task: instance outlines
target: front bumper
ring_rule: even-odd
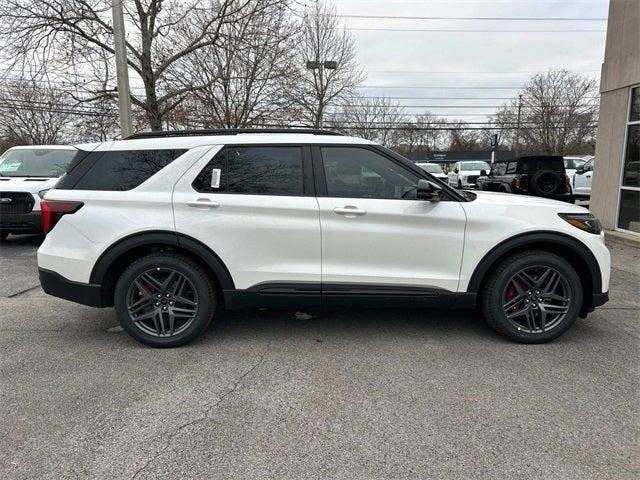
[[[24,213],[4,214],[0,214],[0,231],[11,233],[43,233],[41,218],[41,210]]]
[[[105,307],[112,306],[102,293],[101,285],[89,284],[72,281],[55,272],[45,269],[39,268],[39,279],[44,292],[50,295],[78,303],[94,307]]]

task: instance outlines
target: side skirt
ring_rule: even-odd
[[[226,308],[230,309],[253,308],[290,309],[309,307],[333,307],[392,308],[474,308],[477,294],[464,292],[458,293],[434,287],[420,287],[362,284],[332,284],[306,283],[263,283],[245,290],[223,290]]]

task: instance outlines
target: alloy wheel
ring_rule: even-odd
[[[126,298],[126,307],[131,321],[134,326],[146,334],[158,337],[171,337],[179,334],[186,330],[193,322],[198,311],[198,296],[193,284],[185,275],[173,269],[167,268],[155,268],[146,271],[138,276],[129,287]]]
[[[531,333],[541,333],[551,330],[560,324],[566,317],[571,306],[571,289],[568,281],[562,273],[552,267],[542,266],[532,266],[523,269],[514,274],[507,283],[502,294],[502,302],[503,312],[509,322],[520,331]]]

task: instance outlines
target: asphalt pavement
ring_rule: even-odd
[[[518,345],[499,337],[473,312],[440,312],[412,310],[242,311],[224,314],[199,341],[180,349],[156,350],[140,345],[120,330],[113,309],[93,309],[46,296],[38,286],[35,255],[39,237],[10,237],[0,251],[0,479],[44,478],[373,479],[463,479],[467,478],[636,479],[640,477],[640,268],[639,249],[613,244],[611,302],[577,323],[563,337],[547,345]]]

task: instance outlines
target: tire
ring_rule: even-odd
[[[210,324],[216,308],[216,298],[214,285],[212,279],[199,265],[188,258],[181,255],[166,253],[147,255],[133,263],[123,272],[118,281],[114,293],[114,305],[122,328],[139,342],[152,347],[164,348],[180,346],[190,342],[202,334]]]
[[[563,193],[564,180],[561,174],[551,170],[543,170],[535,173],[531,178],[529,188],[534,195],[545,197]]]
[[[554,254],[537,250],[529,250],[507,257],[498,264],[484,283],[480,293],[480,308],[484,317],[493,328],[516,342],[527,343],[545,343],[562,335],[578,317],[582,305],[583,289],[578,274],[568,262]],[[556,281],[556,288],[552,291],[545,283]],[[533,280],[541,280],[541,286],[535,287]],[[544,271],[550,272],[545,278],[541,278]],[[564,297],[564,301],[549,296]],[[524,271],[526,275],[513,278]],[[536,272],[540,272],[540,276],[536,278]]]

